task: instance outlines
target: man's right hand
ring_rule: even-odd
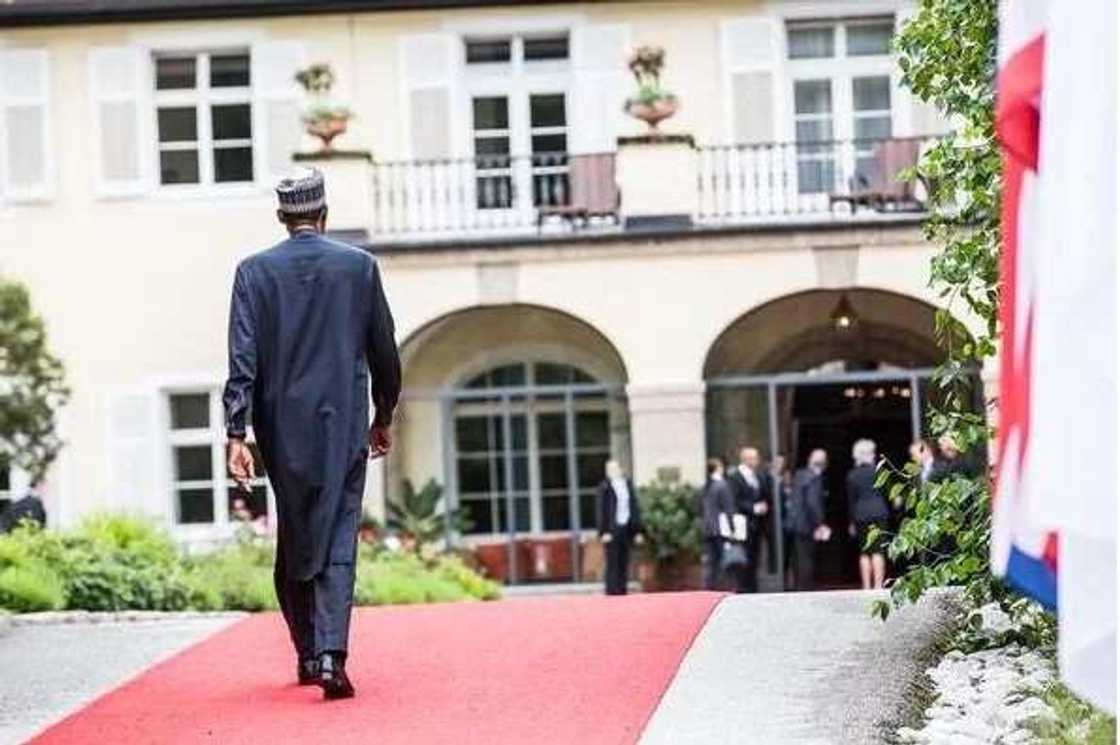
[[[613,537],[610,533],[604,533],[600,536],[602,544],[607,544],[611,542]]]
[[[253,453],[243,439],[232,438],[228,441],[227,450],[227,469],[234,480],[243,490],[249,490],[251,480],[255,478],[255,469]]]
[[[370,459],[375,459],[386,455],[390,452],[392,444],[392,439],[389,425],[380,425],[375,423],[370,427],[368,439],[369,441]]]

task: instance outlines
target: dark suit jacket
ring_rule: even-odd
[[[806,467],[796,472],[791,495],[791,506],[790,527],[795,534],[808,537],[824,522],[824,492],[823,475],[814,473]]]
[[[726,480],[710,479],[699,493],[701,526],[702,536],[706,538],[716,538],[720,536],[719,525],[719,514],[727,514],[729,522],[736,509],[734,495]]]
[[[29,494],[11,503],[0,513],[0,533],[6,533],[14,529],[24,520],[28,520],[45,527],[46,521],[46,513],[42,502],[35,494]]]
[[[767,516],[757,515],[754,511],[754,506],[760,503],[768,505],[772,511],[773,490],[771,476],[767,471],[756,472],[758,487],[753,487],[741,473],[737,466],[729,472],[727,481],[735,497],[736,511],[747,516],[749,528],[753,533],[764,530],[767,523]]]
[[[875,485],[876,475],[876,470],[874,466],[865,464],[852,469],[847,475],[846,484],[849,507],[849,517],[852,522],[865,523],[888,520],[890,513],[885,499]]]
[[[610,533],[617,527],[616,521],[617,496],[609,478],[601,482],[598,491],[598,529],[600,534]],[[629,501],[630,515],[627,527],[631,537],[642,530],[641,515],[638,495],[631,480],[626,478],[626,482],[630,497]]]
[[[332,546],[334,530],[341,516],[357,509],[362,495],[347,494],[346,479],[357,461],[366,457],[370,385],[377,423],[389,424],[400,392],[401,375],[392,319],[374,259],[369,253],[326,239],[313,231],[299,231],[292,237],[239,263],[234,279],[229,322],[229,376],[223,396],[229,436],[243,436],[250,416],[267,474],[276,494],[279,542],[290,577],[305,581],[319,572],[328,560],[343,563],[353,559],[353,546]]]

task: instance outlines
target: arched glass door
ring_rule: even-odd
[[[613,456],[628,461],[629,444],[622,387],[601,384],[586,372],[570,364],[538,361],[503,364],[471,377],[449,395],[445,412],[450,436],[449,490],[467,522],[461,536],[475,544],[484,563],[492,563],[491,572],[511,582],[580,579],[582,538],[596,529],[596,492],[606,461]]]

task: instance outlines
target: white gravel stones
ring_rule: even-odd
[[[902,728],[897,734],[900,742],[934,745],[972,745],[989,744],[1010,745],[1033,742],[1030,723],[1041,718],[1052,718],[1054,713],[1041,697],[1044,690],[1055,679],[1056,671],[1053,662],[1038,652],[1013,645],[967,654],[956,650],[949,652],[936,667],[926,672],[936,685],[936,699],[925,712],[926,724],[921,730]]]
[[[169,621],[203,620],[208,619],[230,619],[244,617],[247,613],[239,611],[221,611],[215,612],[193,611],[59,611],[18,614],[0,614],[0,630],[5,626],[11,627],[68,624],[88,624]]]

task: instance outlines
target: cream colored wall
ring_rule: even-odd
[[[668,52],[667,84],[681,96],[684,108],[667,129],[692,132],[701,143],[721,141],[723,112],[719,66],[718,22],[754,12],[759,3],[649,2],[257,19],[0,30],[0,45],[49,48],[55,197],[38,205],[0,204],[0,271],[29,284],[36,308],[47,320],[52,346],[66,363],[74,395],[61,420],[69,444],[48,484],[48,507],[65,522],[90,509],[113,507],[166,512],[170,501],[160,439],[139,464],[122,463],[112,444],[111,407],[125,393],[149,394],[174,383],[222,382],[225,363],[224,337],[230,279],[237,260],[284,237],[272,217],[272,201],[265,184],[257,193],[174,198],[160,194],[106,201],[95,196],[88,50],[95,46],[232,34],[307,41],[310,60],[330,60],[338,73],[340,97],[351,99],[358,116],[338,147],[368,147],[380,158],[400,157],[408,140],[402,124],[398,38],[461,20],[504,20],[558,13],[577,15],[590,22],[622,22],[630,25],[632,43],[662,43]],[[811,246],[819,240],[868,246],[861,255],[857,283],[925,296],[926,251],[914,231],[839,231],[756,236],[698,237],[664,243],[562,245],[522,251],[462,251],[416,257],[394,256],[382,259],[402,338],[437,316],[494,299],[480,283],[480,265],[508,262],[517,276],[514,300],[571,312],[599,330],[613,343],[627,364],[633,400],[666,391],[689,400],[688,406],[652,407],[664,427],[676,422],[696,430],[699,375],[707,348],[726,325],[757,303],[821,283]],[[113,491],[114,472],[135,467],[150,473],[145,483],[152,496],[134,504]],[[635,458],[643,447],[635,435]]]

